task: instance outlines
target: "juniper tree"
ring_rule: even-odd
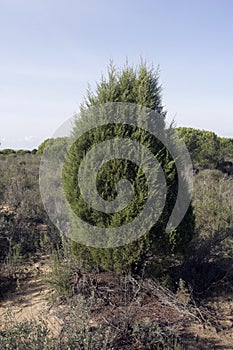
[[[132,221],[143,208],[147,199],[148,184],[145,175],[140,167],[127,159],[116,159],[106,162],[101,168],[97,175],[96,187],[99,193],[105,201],[112,201],[117,196],[116,187],[118,182],[122,179],[130,179],[134,191],[134,195],[130,204],[123,209],[113,213],[102,212],[92,207],[84,200],[79,187],[78,170],[83,159],[93,146],[105,140],[110,140],[114,138],[130,138],[146,146],[158,160],[162,167],[166,180],[167,191],[166,202],[159,220],[146,232],[139,238],[122,246],[117,247],[99,248],[84,245],[74,241],[72,243],[73,252],[82,263],[86,266],[107,270],[115,270],[125,268],[135,269],[140,267],[150,255],[183,252],[193,235],[194,229],[194,221],[191,205],[179,226],[170,232],[166,232],[166,227],[176,201],[178,189],[178,176],[175,161],[162,142],[144,130],[127,124],[122,125],[117,123],[104,125],[91,129],[79,138],[77,138],[79,128],[83,120],[88,118],[88,112],[90,108],[104,105],[108,103],[123,103],[134,104],[145,107],[155,112],[157,116],[156,125],[161,135],[166,138],[165,118],[166,114],[162,102],[158,71],[142,63],[136,68],[127,65],[121,70],[117,71],[112,63],[109,68],[107,77],[102,77],[93,93],[90,88],[80,110],[80,116],[76,119],[73,130],[73,136],[74,142],[67,155],[63,170],[63,181],[65,195],[72,209],[82,220],[99,227],[118,227]],[[117,240],[116,236],[109,239]],[[88,231],[82,234],[89,235]],[[73,226],[73,230],[78,229]]]

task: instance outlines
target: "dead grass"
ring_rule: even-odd
[[[74,270],[70,280],[73,292],[69,304],[57,300],[52,306],[51,301],[51,296],[53,292],[44,281],[51,271],[47,257],[43,257],[38,261],[29,261],[24,268],[24,274],[18,277],[18,282],[14,281],[8,291],[4,293],[4,297],[0,304],[0,315],[1,329],[4,325],[4,321],[7,311],[10,307],[15,322],[32,319],[37,320],[42,317],[46,320],[53,335],[59,336],[65,320],[69,317],[70,307],[77,306],[82,299],[88,304],[91,300],[95,300],[90,309],[89,323],[92,328],[105,327],[117,327],[117,322],[128,324],[139,324],[143,322],[156,323],[165,337],[174,334],[180,339],[187,349],[217,349],[222,350],[233,349],[233,304],[232,299],[229,295],[212,297],[203,301],[198,307],[192,297],[187,304],[169,290],[163,288],[155,281],[147,279],[137,279],[131,276],[121,276],[115,273],[83,274]]]

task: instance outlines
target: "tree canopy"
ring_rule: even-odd
[[[211,131],[202,130],[193,128],[185,127],[178,127],[177,130],[186,144],[191,156],[194,166],[196,167],[213,169],[217,167],[218,162],[222,159],[227,161],[233,159],[233,139],[229,138],[224,138],[217,136],[217,134]]]

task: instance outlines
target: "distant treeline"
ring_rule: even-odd
[[[213,132],[191,128],[181,127],[176,129],[177,130],[186,144],[190,154],[193,164],[194,168],[198,170],[203,169],[217,169],[229,175],[233,175],[233,138],[227,138],[219,137]]]
[[[231,174],[233,173],[233,138],[226,138],[220,137],[214,132],[185,127],[178,127],[177,130],[184,141],[189,151],[193,164],[194,168],[199,169],[218,169]],[[4,155],[15,156],[25,154],[35,154],[42,155],[46,145],[52,146],[54,150],[54,155],[58,157],[59,150],[63,150],[68,144],[68,138],[64,138],[52,139],[47,139],[42,142],[37,149],[33,149],[32,151],[20,149],[21,150],[6,149],[0,150],[0,155]]]
[[[0,155],[8,155],[12,156],[28,154],[35,154],[37,153],[37,149],[30,150],[26,150],[22,149],[16,150],[8,148],[6,149],[0,150]]]

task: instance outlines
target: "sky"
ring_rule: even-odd
[[[125,63],[127,58],[130,65],[137,65],[142,58],[155,67],[159,66],[161,83],[163,90],[163,103],[167,112],[167,121],[174,120],[177,126],[185,126],[214,131],[220,136],[233,138],[233,0],[100,0],[0,0],[0,148],[29,149],[36,148],[45,139],[52,136],[56,129],[75,113],[79,113],[79,106],[85,96],[88,84],[94,89],[102,74],[105,74],[111,58],[120,69]]]

